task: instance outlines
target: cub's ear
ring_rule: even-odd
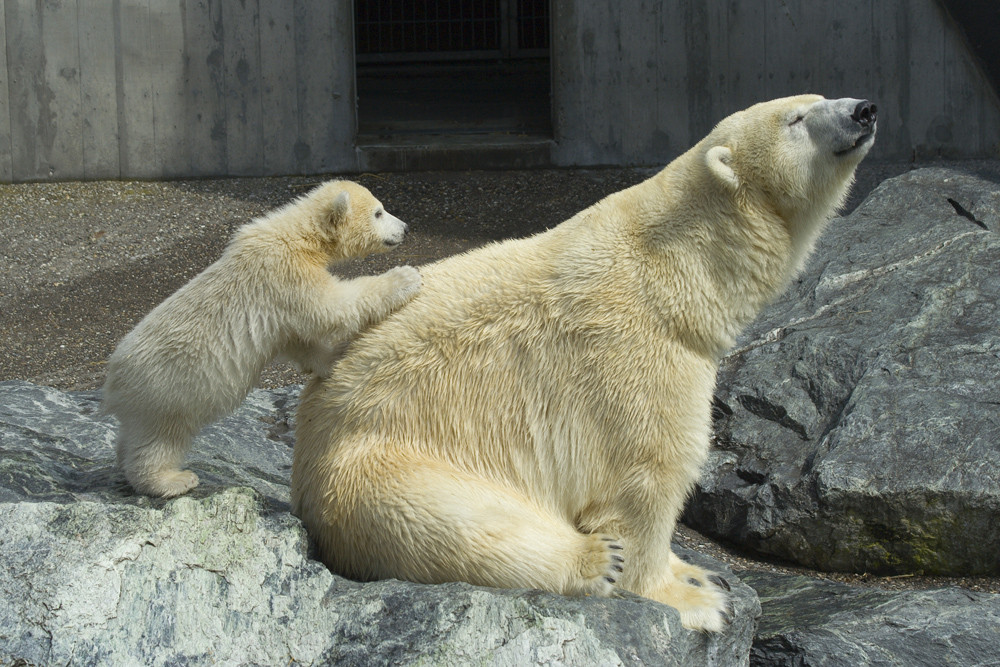
[[[329,212],[329,223],[335,225],[346,219],[350,211],[350,198],[347,191],[341,191],[331,204]]]
[[[732,152],[727,146],[715,146],[708,150],[705,157],[708,168],[720,181],[732,189],[736,189],[739,185],[739,179],[731,165]]]

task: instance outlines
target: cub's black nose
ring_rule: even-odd
[[[877,106],[864,99],[855,108],[851,116],[854,121],[865,127],[870,126],[876,122],[877,118]]]

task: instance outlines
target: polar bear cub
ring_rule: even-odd
[[[342,345],[366,326],[378,321],[411,299],[421,287],[420,273],[411,266],[398,267],[380,275],[342,281],[329,273],[328,265],[338,260],[386,251],[402,242],[408,226],[388,212],[366,188],[348,181],[326,182],[299,199],[243,226],[236,233],[220,258],[154,309],[121,341],[109,359],[104,390],[104,409],[118,417],[120,425],[117,447],[118,463],[136,492],[169,498],[186,492],[198,484],[196,473],[178,468],[200,428],[237,408],[259,378],[264,366],[278,355],[289,358],[307,372],[324,375]]]

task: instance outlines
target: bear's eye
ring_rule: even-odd
[[[379,210],[375,212],[375,217],[377,218],[381,218],[383,214],[383,210]]]
[[[799,114],[789,123],[790,126],[798,123],[804,120],[804,115]]]

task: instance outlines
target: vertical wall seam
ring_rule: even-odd
[[[115,64],[115,89],[117,128],[117,138],[118,158],[117,177],[120,178],[124,175],[130,173],[128,158],[126,147],[128,139],[128,130],[125,118],[124,61],[121,34],[121,0],[113,0],[112,5]]]
[[[160,148],[158,140],[157,113],[158,108],[157,97],[157,91],[162,84],[158,77],[154,77],[150,82],[149,95],[149,101],[151,109],[152,139],[153,165],[163,165],[165,161],[160,154]],[[145,17],[146,25],[146,39],[152,42],[153,32],[152,10],[151,3],[159,0],[147,0],[146,5],[146,13]],[[161,62],[162,54],[151,54],[153,58],[157,63]],[[161,66],[158,70],[163,71]],[[156,71],[151,68],[150,71]],[[162,176],[162,168],[160,173]]]
[[[78,67],[78,73],[77,78],[79,94],[79,107],[81,116],[79,137],[81,162],[79,168],[85,180],[88,176],[86,145],[84,128],[87,121],[88,115],[86,111],[84,96],[83,73],[83,62],[81,46],[83,39],[81,32],[80,8],[79,1],[76,6],[77,59]]]
[[[7,127],[2,129],[7,133],[9,148],[9,152],[8,157],[10,166],[9,173],[11,182],[15,182],[14,157],[14,141],[10,82],[11,76],[11,55],[9,47],[10,39],[6,29],[8,23],[7,19],[6,4],[5,0],[1,0],[3,9],[0,13],[0,18],[4,23],[4,44],[2,45],[5,55],[5,66],[6,70],[5,74],[4,85],[6,87],[5,96],[7,107]]]
[[[256,72],[258,95],[259,116],[260,120],[258,132],[258,164],[257,175],[263,175],[268,173],[267,145],[265,135],[266,120],[264,98],[266,93],[263,70],[262,20],[260,1],[256,0]]]
[[[221,54],[221,94],[222,102],[221,117],[224,128],[224,175],[230,175],[231,169],[229,143],[229,114],[228,65],[226,41],[226,20],[225,1],[219,5],[219,21],[221,28],[219,37]]]

